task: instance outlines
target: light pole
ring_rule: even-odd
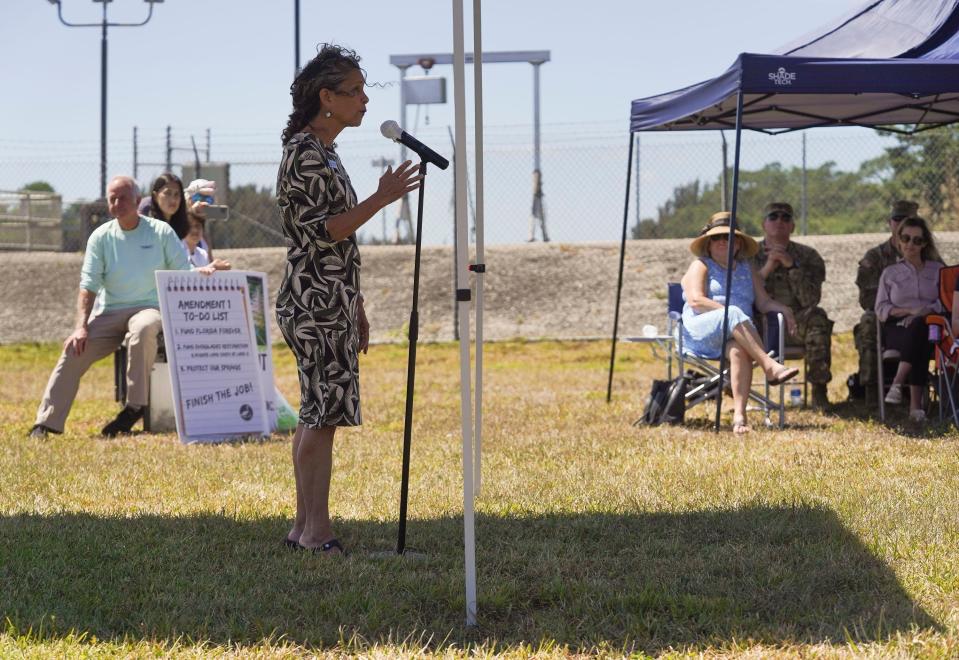
[[[107,132],[107,39],[108,27],[136,27],[144,25],[149,22],[152,17],[154,3],[164,2],[161,0],[144,0],[149,6],[149,12],[143,21],[135,23],[110,23],[107,18],[107,5],[113,0],[93,0],[93,2],[103,4],[102,19],[99,23],[73,23],[65,20],[62,14],[62,7],[61,0],[47,0],[52,4],[56,5],[60,22],[67,27],[101,27],[101,109],[100,126],[101,130],[100,185],[100,199],[106,197],[107,164],[106,138]]]
[[[300,0],[294,0],[294,78],[299,74],[300,70]]]

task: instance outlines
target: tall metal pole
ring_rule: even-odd
[[[455,142],[459,147],[455,154],[457,165],[455,176],[457,215],[459,225],[457,250],[459,255],[459,266],[457,272],[457,301],[461,306],[459,318],[460,328],[460,401],[462,442],[464,547],[464,565],[466,622],[467,626],[475,626],[477,622],[475,523],[475,498],[473,458],[470,352],[470,313],[471,293],[466,265],[468,261],[468,251],[466,153],[465,46],[463,0],[452,0],[454,57],[453,61],[454,81]]]
[[[474,148],[476,195],[476,205],[474,219],[476,263],[469,268],[475,275],[476,300],[474,306],[476,332],[475,337],[475,384],[474,409],[474,494],[479,495],[481,488],[482,460],[483,394],[484,334],[485,224],[484,177],[484,155],[482,37],[481,0],[473,0],[474,13],[473,17],[474,33],[473,44],[475,56],[473,64],[474,94]]]
[[[106,196],[107,176],[107,48],[107,33],[108,29],[107,14],[108,1],[103,0],[103,8],[101,42],[101,139],[100,176],[100,190],[99,197],[104,200]]]
[[[56,5],[58,18],[62,24],[68,27],[98,27],[101,31],[101,61],[100,72],[101,76],[100,115],[100,198],[106,198],[107,173],[107,55],[108,51],[107,42],[108,27],[136,27],[144,25],[149,22],[152,17],[154,3],[163,0],[145,0],[149,5],[149,11],[145,19],[136,23],[109,23],[107,16],[107,4],[113,0],[92,0],[103,4],[101,21],[94,23],[73,23],[64,19],[61,0],[50,0],[51,3]]]
[[[743,93],[741,87],[737,95],[736,134],[734,153],[734,165],[731,212],[729,225],[724,310],[722,329],[722,337],[727,337],[729,328],[729,308],[732,295],[732,275],[735,264],[734,260],[735,250],[735,232],[737,225],[738,184],[740,165],[740,156],[743,104]],[[719,432],[724,384],[723,374],[728,364],[725,350],[720,350],[720,358],[718,391],[716,399],[715,431]]]
[[[136,125],[133,128],[133,178],[138,181],[138,129]]]
[[[455,197],[455,184],[454,186],[453,209],[453,288],[454,297],[452,297],[453,305],[453,337],[454,341],[460,340],[459,325],[459,304],[456,299],[456,290],[457,286],[456,277],[459,267],[459,255],[456,248],[459,238],[458,233],[459,229],[458,208]],[[448,126],[449,135],[451,143],[451,148],[454,182],[455,182],[458,163],[456,156],[456,149],[455,138],[453,134],[452,129]]]
[[[541,62],[533,62],[534,84],[534,93],[533,100],[534,122],[533,126],[534,134],[534,170],[541,171],[541,154],[540,109],[540,72]]]
[[[541,137],[540,116],[541,112],[540,93],[540,68],[543,62],[535,61],[531,63],[533,67],[534,93],[533,101],[534,121],[534,145],[533,181],[534,181],[532,214],[529,241],[535,240],[535,223],[538,215],[542,237],[544,243],[549,241],[546,226],[545,212],[543,203],[541,157]]]
[[[166,128],[166,142],[165,168],[166,173],[172,171],[172,129],[169,124]]]
[[[808,229],[808,198],[807,194],[808,190],[807,183],[807,136],[805,130],[802,133],[802,174],[801,213],[801,219],[802,235],[807,235]]]
[[[627,177],[620,251],[614,318],[614,323],[611,347],[611,352],[606,400],[608,404],[611,400],[612,384],[618,335],[618,327],[624,268],[624,262],[628,217],[628,209],[632,169],[634,141],[634,134],[629,132],[629,153],[627,161]]]
[[[211,129],[207,127],[206,132],[206,137],[205,160],[206,162],[210,162],[211,156]]]
[[[640,134],[635,134],[635,167],[636,173],[635,206],[635,215],[637,231],[637,236],[641,220],[641,211],[640,207],[641,197],[641,178],[640,180],[641,147]]]
[[[721,183],[722,187],[721,194],[721,207],[723,211],[728,210],[728,201],[729,197],[728,188],[728,147],[724,131],[720,131],[722,143],[722,168]]]
[[[299,74],[300,70],[300,0],[294,0],[294,77]]]

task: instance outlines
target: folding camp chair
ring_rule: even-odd
[[[682,334],[682,312],[684,303],[682,289],[680,283],[672,282],[667,284],[667,329],[665,334],[654,333],[638,337],[628,337],[627,341],[650,343],[656,353],[657,346],[666,353],[667,377],[671,381],[673,377],[673,360],[677,362],[678,374],[686,373],[687,367],[691,367],[703,375],[692,379],[686,393],[686,409],[715,398],[718,394],[719,387],[729,385],[729,370],[728,365],[721,377],[715,360],[704,359],[694,355],[684,354]],[[779,427],[783,428],[785,421],[783,398],[777,403],[769,398],[769,385],[766,381],[766,394],[764,395],[751,388],[748,396],[758,409],[764,412],[766,426],[772,426],[770,413],[774,410],[779,411]]]
[[[943,421],[947,413],[951,415],[955,424],[959,428],[959,399],[956,386],[959,369],[959,349],[956,344],[956,338],[952,332],[950,320],[953,314],[953,299],[959,279],[959,265],[942,267],[939,274],[939,300],[946,313],[942,315],[927,315],[926,322],[929,327],[929,341],[934,342],[934,374],[931,381],[932,391],[938,403],[940,421]],[[883,341],[882,324],[877,317],[877,345],[879,376],[878,381],[878,391],[880,410],[880,419],[885,422],[885,405],[884,398],[887,387],[884,370],[885,364],[892,361],[898,362],[899,352],[885,347]]]
[[[944,421],[946,414],[951,416],[954,424],[959,428],[959,400],[957,400],[957,376],[959,376],[959,348],[956,337],[952,331],[950,320],[955,313],[953,301],[959,279],[959,265],[942,267],[939,274],[939,297],[945,313],[941,315],[930,315],[925,318],[930,330],[930,341],[935,341],[934,354],[934,386],[938,397],[940,422]]]
[[[802,360],[803,372],[802,380],[793,379],[788,382],[790,386],[802,385],[802,408],[808,407],[808,383],[806,375],[808,374],[808,366],[804,346],[788,345],[786,341],[787,332],[785,326],[785,319],[782,313],[776,312],[768,312],[763,318],[762,331],[764,346],[769,353],[781,364],[788,360]],[[780,428],[784,427],[784,408],[786,383],[779,383]],[[768,399],[770,387],[767,379],[765,386],[765,395]]]

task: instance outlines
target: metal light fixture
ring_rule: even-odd
[[[152,19],[154,4],[160,3],[164,0],[144,0],[149,6],[149,11],[144,21],[132,23],[112,23],[107,20],[107,7],[112,0],[93,0],[94,3],[103,4],[102,21],[94,23],[73,23],[64,19],[61,0],[47,0],[52,4],[57,6],[58,18],[62,24],[68,27],[101,27],[101,98],[100,145],[101,149],[100,162],[100,198],[105,198],[106,194],[107,172],[107,153],[106,149],[107,133],[107,33],[109,27],[136,27],[144,25]]]

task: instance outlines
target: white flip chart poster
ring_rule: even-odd
[[[167,356],[170,367],[178,435],[183,442],[215,442],[232,438],[265,435],[271,431],[262,382],[262,372],[248,288],[247,272],[238,271],[219,271],[210,276],[188,271],[157,271],[156,276]]]

